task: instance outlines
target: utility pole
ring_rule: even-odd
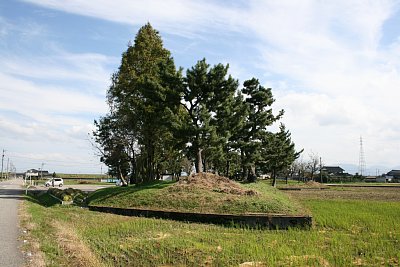
[[[322,183],[323,182],[322,177],[322,157],[320,157],[320,182]]]
[[[3,149],[2,155],[2,159],[1,172],[1,179],[3,179],[3,171],[4,157],[5,150]]]
[[[9,158],[7,158],[7,162],[6,173],[6,179],[9,179]]]
[[[42,180],[43,178],[43,169],[44,163],[42,163],[41,166],[41,174],[40,175]]]

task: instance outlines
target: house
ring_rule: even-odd
[[[375,176],[367,176],[364,178],[364,182],[370,183],[371,182],[377,182],[377,177]]]
[[[325,166],[323,167],[322,167],[321,171],[326,173],[331,176],[339,176],[344,175],[344,169],[338,166]]]
[[[24,174],[24,177],[29,177],[27,178],[32,177],[38,177],[39,175],[39,171],[35,169],[29,169],[31,170],[27,170]]]
[[[394,181],[399,182],[400,182],[400,170],[392,170],[386,174],[387,179],[388,178],[392,178]]]
[[[25,179],[28,178],[36,178],[40,177],[49,176],[49,172],[44,170],[29,169],[31,170],[27,170],[24,174]]]

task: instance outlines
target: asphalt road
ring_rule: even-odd
[[[103,188],[110,187],[115,187],[115,185],[114,184],[106,185],[85,184],[79,184],[71,185],[67,184],[62,187],[58,187],[56,188],[64,189],[71,188],[78,189],[83,191],[90,192]],[[46,187],[42,184],[40,185],[38,185],[33,188],[32,188],[28,190],[46,190],[46,192],[49,188],[50,187]]]
[[[0,182],[0,266],[9,267],[23,266],[23,256],[20,250],[21,243],[18,239],[19,235],[18,204],[22,199],[22,195],[23,191],[21,189],[22,180],[9,180],[4,182]]]

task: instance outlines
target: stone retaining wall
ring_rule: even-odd
[[[159,218],[194,222],[228,225],[235,225],[253,228],[284,229],[288,229],[289,227],[306,228],[310,228],[312,225],[312,216],[308,215],[298,216],[285,215],[263,214],[236,215],[230,214],[207,214],[183,212],[152,210],[150,210],[131,208],[121,208],[97,206],[88,206],[89,210],[94,211],[110,213],[128,216],[135,216]]]

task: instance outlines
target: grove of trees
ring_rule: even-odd
[[[211,67],[203,58],[185,72],[182,68],[177,68],[169,51],[163,47],[163,42],[158,32],[148,23],[139,29],[133,44],[122,54],[121,66],[112,76],[112,82],[106,94],[110,112],[95,122],[94,139],[101,154],[101,159],[109,168],[109,174],[117,177],[128,183],[140,183],[158,179],[165,173],[179,175],[183,169],[190,172],[190,163],[193,163],[196,172],[211,171],[231,178],[255,181],[259,172],[270,173],[275,180],[277,174],[289,168],[302,151],[297,153],[288,131],[282,123],[279,132],[273,133],[267,129],[283,116],[283,110],[274,114],[271,107],[274,101],[271,89],[263,87],[257,79],[253,78],[243,82],[242,86],[228,73],[229,65],[218,64]]]

